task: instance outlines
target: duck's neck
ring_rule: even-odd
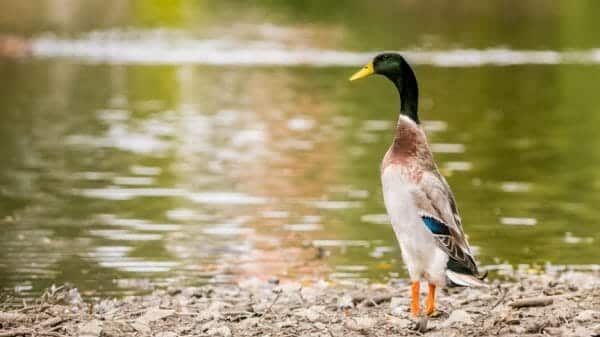
[[[416,124],[420,124],[418,113],[418,87],[416,78],[414,73],[407,63],[403,63],[402,76],[391,76],[388,77],[395,85],[400,96],[401,102],[400,114],[408,117],[413,120]]]

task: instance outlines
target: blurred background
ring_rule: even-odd
[[[598,79],[600,75],[600,1],[376,1],[260,0],[256,1],[112,0],[28,0],[0,2],[0,293],[27,297],[54,283],[71,282],[87,296],[118,296],[139,293],[159,286],[233,282],[253,277],[308,282],[322,279],[339,284],[387,281],[405,276],[397,245],[383,208],[378,165],[390,142],[399,104],[394,88],[380,77],[349,84],[348,77],[380,50],[402,50],[416,70],[420,88],[420,114],[440,168],[454,190],[466,229],[479,261],[495,278],[516,269],[598,269],[600,230],[600,156]]]

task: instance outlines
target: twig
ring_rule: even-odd
[[[44,321],[37,325],[37,327],[47,328],[48,327],[52,327],[57,325],[61,323],[70,319],[70,317],[65,317],[59,316],[57,317],[51,318]]]
[[[385,302],[391,301],[391,298],[400,296],[400,294],[388,294],[386,295],[377,296],[370,298],[367,299],[363,298],[359,298],[353,299],[353,302],[358,300],[358,303],[362,302],[362,305],[369,307],[375,307]]]
[[[56,332],[38,332],[38,334],[47,336],[60,337],[65,337],[65,335],[60,334]]]
[[[32,334],[32,330],[26,329],[14,329],[12,330],[7,331],[3,332],[0,332],[0,337],[10,337],[26,335],[30,335]]]
[[[508,293],[508,289],[503,289],[502,292],[502,296],[490,307],[489,311],[491,311],[495,308],[502,302],[503,302],[506,297],[507,293]]]
[[[270,313],[273,306],[279,298],[282,292],[277,292],[276,296],[270,304],[269,306],[263,314],[259,320],[259,322],[262,321],[265,316],[269,313]]]
[[[521,300],[519,300],[509,304],[512,308],[532,307],[546,306],[553,303],[553,298],[543,297],[539,297],[535,298],[529,298]]]

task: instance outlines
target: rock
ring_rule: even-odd
[[[572,331],[566,334],[565,336],[570,337],[588,337],[594,336],[594,332],[590,329],[585,327],[580,326],[578,327],[577,327]]]
[[[222,310],[231,307],[230,304],[223,302],[215,301],[210,304],[208,308],[200,312],[197,318],[202,321],[211,320],[217,320],[222,318],[223,316]],[[267,305],[266,305],[261,308],[261,310],[257,311],[257,307],[251,308],[257,312],[262,312],[266,311]]]
[[[452,312],[446,321],[442,324],[444,327],[448,327],[454,325],[459,325],[463,324],[466,325],[470,325],[474,324],[473,320],[471,315],[465,311],[460,309]]]
[[[222,327],[212,328],[210,329],[205,333],[209,336],[230,337],[232,334],[230,328],[226,326],[220,326]]]
[[[11,323],[23,321],[27,319],[27,315],[18,313],[6,312],[0,312],[0,323]]]
[[[319,294],[316,288],[312,287],[305,287],[300,290],[300,293],[303,299],[308,302],[312,303],[316,301],[319,296]]]
[[[377,322],[377,320],[366,316],[362,316],[360,317],[348,318],[345,322],[346,327],[352,330],[358,331],[367,330],[373,327],[374,327]]]
[[[390,310],[390,314],[395,316],[402,317],[406,316],[406,315],[408,312],[407,308],[403,306],[399,306]]]
[[[407,328],[412,324],[411,320],[404,318],[400,318],[392,316],[387,316],[386,318],[387,322],[388,322],[393,325],[399,329],[403,329]]]
[[[243,320],[239,324],[239,329],[243,331],[243,330],[247,330],[254,327],[258,326],[259,322],[260,322],[260,318],[254,317]]]
[[[169,288],[168,290],[167,288],[167,293],[171,296],[175,296],[181,294],[183,292],[181,288]]]
[[[147,324],[165,318],[174,314],[176,312],[173,310],[169,310],[161,309],[157,307],[153,307],[153,308],[148,309],[143,315],[136,320],[137,323],[143,323]]]
[[[100,335],[102,337],[121,337],[129,333],[133,333],[137,330],[134,327],[126,322],[120,321],[105,321],[102,326],[102,329]]]
[[[593,336],[600,336],[600,324],[598,324],[596,325],[591,328],[593,332]]]
[[[559,327],[547,327],[543,329],[544,334],[546,334],[552,336],[562,336],[564,333],[564,329]]]
[[[600,312],[593,310],[583,310],[573,319],[577,322],[586,322],[594,320],[600,318]]]
[[[142,335],[148,335],[151,333],[151,329],[148,323],[144,322],[136,322],[138,321],[131,323],[131,326]]]
[[[403,317],[401,316],[406,316],[408,309],[407,303],[408,303],[407,299],[399,297],[392,297],[390,301],[390,314],[396,316]]]
[[[81,337],[99,337],[102,330],[102,323],[98,320],[94,319],[94,320],[88,322],[80,325],[78,329],[79,330],[79,334],[77,334]]]
[[[298,324],[297,321],[290,319],[288,319],[282,322],[279,322],[275,324],[279,329],[296,326]]]
[[[76,307],[79,308],[84,306],[84,303],[82,298],[77,288],[72,288],[67,291],[65,298],[67,302],[71,305]]]
[[[321,316],[321,312],[323,311],[323,307],[319,306],[312,306],[309,308],[303,308],[295,312],[295,315],[299,317],[303,318],[311,322],[314,322],[318,320]]]
[[[392,297],[390,300],[390,308],[393,308],[401,306],[406,306],[409,302],[409,300],[405,298],[399,297]]]
[[[155,335],[155,337],[178,337],[177,333],[170,331],[163,331],[165,332],[160,332]]]
[[[354,307],[354,305],[352,297],[348,295],[344,295],[344,296],[338,298],[337,304],[338,308],[343,309],[349,309]]]

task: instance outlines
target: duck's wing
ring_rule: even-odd
[[[414,192],[414,198],[424,225],[429,229],[437,240],[438,246],[449,255],[449,259],[447,267],[452,271],[462,274],[467,274],[479,276],[478,270],[473,257],[467,240],[464,233],[461,222],[453,195],[445,179],[436,171],[424,173]]]

